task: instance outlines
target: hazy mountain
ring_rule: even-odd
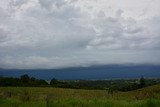
[[[76,67],[72,68],[54,69],[0,69],[0,75],[12,77],[19,77],[20,75],[27,74],[34,77],[49,80],[53,78],[53,77],[59,79],[67,79],[71,80],[78,79],[116,79],[123,78],[121,79],[128,78],[138,78],[143,75],[145,77],[153,78],[157,78],[160,77],[160,65],[133,65],[130,64],[126,65],[98,65],[87,67]]]

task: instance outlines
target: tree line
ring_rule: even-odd
[[[8,86],[25,87],[48,87],[65,88],[83,89],[98,89],[107,90],[105,89],[120,91],[129,91],[134,90],[148,86],[154,85],[160,83],[160,79],[145,79],[143,76],[138,79],[134,79],[124,80],[123,79],[119,80],[71,80],[73,81],[69,80],[58,80],[54,78],[49,82],[46,81],[42,79],[37,79],[33,77],[29,77],[26,73],[25,75],[20,76],[20,78],[4,77],[1,76],[0,79],[0,86]]]
[[[48,84],[45,80],[39,79],[33,78],[35,77],[30,77],[26,74],[21,76],[20,77],[20,78],[5,77],[0,77],[0,86],[18,86],[27,87],[25,86],[29,87],[33,87],[36,86],[34,87],[38,86],[36,87],[41,86],[48,86]]]

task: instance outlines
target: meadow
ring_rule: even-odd
[[[0,107],[160,107],[160,85],[156,85],[152,86],[136,90],[127,92],[120,92],[116,91],[112,93],[108,93],[108,91],[106,90],[94,90],[74,89],[53,88],[51,87],[0,87]]]

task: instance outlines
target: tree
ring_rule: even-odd
[[[57,85],[59,83],[58,80],[57,81],[54,77],[50,82],[50,85]]]
[[[145,87],[146,83],[145,85],[145,80],[143,76],[141,76],[140,81],[140,88],[141,88]]]
[[[20,78],[23,83],[28,83],[30,81],[30,77],[26,74],[24,76],[23,74]]]

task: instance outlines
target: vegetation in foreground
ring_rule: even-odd
[[[60,88],[44,87],[0,87],[0,107],[160,107],[160,85],[156,85],[154,86],[148,87],[133,91],[126,92],[122,92],[116,91],[118,92],[109,93],[105,90],[93,90],[73,89],[64,89]]]
[[[44,80],[40,80],[33,77],[29,77],[28,75],[23,75],[19,78],[0,77],[0,107],[160,107],[160,85],[158,85],[152,86],[152,85],[160,83],[160,79],[144,79],[142,76],[140,79],[126,80],[87,80],[67,81],[63,81],[57,80],[53,78],[49,83]],[[92,89],[93,90],[88,90],[88,89]]]

